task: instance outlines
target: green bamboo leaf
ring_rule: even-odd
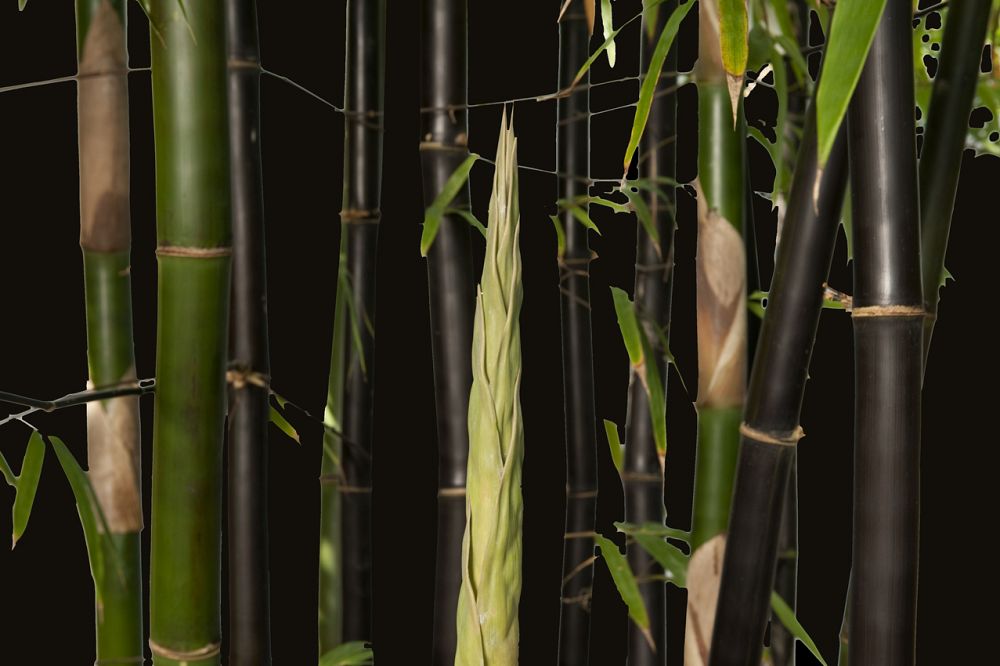
[[[479,158],[479,154],[471,153],[455,170],[449,177],[444,186],[430,206],[426,208],[420,244],[421,256],[426,257],[439,229],[445,211],[467,181],[473,165]]]
[[[692,534],[688,531],[672,528],[661,523],[647,522],[638,525],[626,522],[613,522],[614,526],[621,532],[633,537],[638,535],[655,536],[662,538],[670,538],[679,540],[690,544]]]
[[[719,0],[720,30],[720,42],[723,64],[729,76],[742,78],[745,71],[749,53],[748,38],[748,21],[746,0]]]
[[[39,481],[44,461],[45,447],[41,434],[35,430],[30,437],[22,463],[20,475],[15,479],[15,498],[12,511],[13,526],[12,549],[23,535],[29,520]]]
[[[569,210],[574,218],[582,224],[585,228],[592,230],[599,235],[601,235],[597,226],[590,217],[587,211],[583,208],[579,206],[572,206]]]
[[[482,234],[483,238],[486,238],[487,234],[487,229],[475,216],[471,211],[464,209],[450,208],[445,211],[446,214],[454,214],[458,215],[467,221],[472,227],[476,229]]]
[[[52,436],[48,438],[73,493],[84,534],[89,564],[94,581],[98,608],[102,605],[101,593],[105,572],[105,555],[106,551],[114,559],[118,553],[112,548],[108,548],[103,535],[110,532],[88,476],[60,438]]]
[[[621,475],[623,468],[624,451],[620,440],[618,428],[614,422],[607,419],[603,419],[604,428],[608,441],[612,459],[617,470]]]
[[[27,0],[18,0],[18,5],[19,11],[23,11],[25,9],[27,2]]]
[[[859,78],[885,5],[886,0],[840,0],[833,15],[829,41],[826,48],[816,99],[817,135],[820,169],[826,164],[836,136]]]
[[[595,535],[594,539],[600,549],[604,560],[621,597],[628,609],[629,616],[641,630],[651,648],[655,648],[649,629],[649,621],[648,614],[638,588],[636,579],[626,559],[620,552],[617,545],[608,539],[600,535]]]
[[[823,666],[827,666],[827,663],[818,649],[815,643],[803,627],[796,617],[794,612],[782,598],[776,592],[772,592],[771,599],[771,606],[782,625],[797,639],[803,643],[809,650],[812,654]]]
[[[564,256],[565,248],[565,232],[562,224],[557,215],[550,215],[549,217],[553,223],[556,235],[557,243],[557,255],[560,259]]]
[[[603,33],[606,40],[611,40],[606,49],[610,68],[614,68],[616,61],[616,47],[613,40],[616,33],[613,27],[613,20],[610,0],[601,0],[601,13],[603,29]]]
[[[605,207],[610,209],[617,213],[627,214],[631,212],[628,206],[600,196],[591,196],[586,198],[587,202]]]
[[[283,432],[299,444],[301,444],[300,437],[295,429],[285,418],[281,413],[272,406],[269,406],[269,420],[273,423]]]
[[[17,485],[17,478],[5,457],[0,452],[0,469],[8,485],[16,489]]]
[[[640,366],[644,363],[643,348],[640,330],[633,303],[629,298],[627,293],[618,287],[611,287],[612,296],[618,322],[629,357],[631,363],[634,368]]]
[[[686,578],[689,558],[677,547],[667,542],[661,537],[640,533],[633,536],[636,542],[663,567],[665,577],[680,589],[686,587]]]
[[[275,399],[278,404],[281,408],[281,409],[285,409],[289,401],[289,400],[276,392],[272,389],[270,392]]]
[[[668,19],[658,39],[652,55],[649,66],[642,83],[629,141],[623,162],[625,173],[629,169],[634,153],[638,147],[647,122],[656,87],[661,75],[664,62],[679,28],[681,22],[695,3],[690,1],[678,6]]]
[[[662,256],[659,233],[648,205],[640,193],[626,188],[624,192],[628,198],[639,222],[652,241],[658,255]]]
[[[373,650],[368,644],[362,641],[355,641],[342,644],[330,651],[325,653],[320,659],[319,666],[367,666],[374,663]]]

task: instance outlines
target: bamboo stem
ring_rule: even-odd
[[[856,371],[855,420],[854,529],[852,583],[849,618],[849,659],[852,664],[914,664],[919,536],[919,469],[923,310],[919,254],[919,215],[913,106],[914,100],[911,48],[911,3],[906,0],[888,0],[848,113],[848,130],[851,167],[852,217],[855,227],[855,289],[853,314]]]
[[[235,666],[267,665],[271,664],[269,611],[267,430],[269,417],[269,376],[268,329],[266,309],[266,260],[260,147],[260,63],[255,0],[225,0],[227,34],[230,138],[230,174],[234,248],[232,270],[228,434],[229,450],[228,519],[229,617],[229,663]]]
[[[846,140],[842,131],[822,172],[817,170],[815,111],[809,108],[790,195],[785,230],[779,249],[749,386],[719,595],[709,661],[713,666],[759,664],[774,582],[787,485],[801,431],[799,421],[811,353],[823,303],[823,286],[830,270],[846,181]]]
[[[128,64],[125,3],[121,0],[77,0],[76,7],[78,41],[81,229],[87,312],[88,362],[91,386],[136,382],[132,326],[130,261]],[[103,575],[96,596],[103,604],[96,609],[96,654],[98,661],[143,660],[144,644],[141,543],[143,523],[140,482],[139,396],[132,395],[87,404],[89,476],[110,531],[106,537],[121,555],[121,575]]]
[[[385,11],[385,0],[349,0],[347,8],[347,43],[345,97],[345,150],[343,208],[341,212],[342,238],[346,245],[347,270],[339,275],[349,282],[339,290],[338,298],[349,293],[351,297],[346,305],[351,342],[345,342],[343,417],[343,437],[356,444],[344,448],[342,458],[344,484],[340,486],[342,511],[343,639],[347,641],[372,641],[372,574],[371,529],[372,435],[376,248],[380,212]]]
[[[469,224],[458,215],[444,216],[427,259],[439,459],[438,530],[436,564],[432,663],[436,666],[454,663],[456,639],[455,620],[461,577],[461,542],[465,521],[465,496],[468,450],[467,414],[472,375],[470,365],[475,300]],[[425,0],[422,4],[422,109],[435,109],[421,114],[421,166],[425,203],[433,201],[451,174],[467,158],[468,117],[464,108],[467,101],[467,0]],[[463,186],[453,201],[454,208],[469,207],[469,186]]]
[[[990,0],[965,0],[951,6],[948,11],[939,65],[934,80],[919,168],[921,231],[921,259],[924,306],[929,316],[924,321],[924,356],[928,354],[940,296],[940,288],[943,284],[944,263],[968,126],[968,118],[972,108],[991,6]]]
[[[646,363],[655,363],[666,390],[668,371],[665,353],[657,341],[668,332],[671,310],[674,220],[671,208],[674,200],[674,188],[666,188],[670,202],[663,202],[656,193],[646,194],[647,202],[659,239],[659,245],[640,227],[637,233],[635,276],[635,301],[646,337],[657,351]],[[654,410],[665,411],[666,403],[652,404],[634,368],[630,375],[629,396],[623,477],[626,521],[638,524],[650,522],[662,524],[667,518],[663,500],[664,486],[664,452],[658,452],[650,417]],[[651,179],[676,177],[675,142],[663,140],[676,134],[676,95],[654,96],[639,152],[646,156],[643,175]],[[663,664],[666,656],[666,589],[661,581],[648,578],[638,585],[649,619],[649,633],[653,641],[652,647],[638,625],[629,622],[628,646],[629,664],[635,666]],[[653,23],[644,15],[640,41],[640,59],[643,70],[647,70],[657,40],[678,3],[671,1],[658,6]],[[627,558],[634,573],[640,577],[662,574],[662,567],[641,547],[627,545]],[[664,68],[669,73],[676,70],[676,45],[668,53]],[[670,88],[669,74],[656,83],[658,91]]]
[[[222,447],[225,408],[230,266],[230,200],[225,25],[222,0],[186,3],[186,15],[177,9],[176,0],[153,0],[149,14],[155,29],[151,37],[157,206],[158,275],[157,387],[154,416],[151,564],[151,648],[156,666],[216,665],[220,664],[221,518]]]
[[[597,498],[597,441],[590,309],[589,266],[592,256],[585,227],[567,210],[562,213],[562,224],[565,231],[565,249],[559,260],[567,466],[567,501],[565,534],[594,532]],[[586,666],[589,662],[590,615],[589,602],[593,580],[593,565],[585,566],[569,578],[579,565],[592,556],[594,547],[590,539],[567,537],[564,543],[562,601],[560,621],[559,662],[562,666]],[[568,175],[559,180],[559,197],[570,200],[588,194],[587,179],[589,172],[589,122],[564,122],[559,125],[559,162],[556,169]],[[591,31],[582,7],[573,7],[560,20],[560,40],[559,85],[562,90],[570,85],[576,72],[588,56]],[[559,119],[585,118],[590,111],[587,95],[572,95],[558,101]]]

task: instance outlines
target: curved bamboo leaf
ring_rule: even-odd
[[[811,653],[823,666],[827,666],[827,663],[818,649],[815,643],[803,627],[796,617],[794,612],[782,598],[776,592],[772,592],[771,599],[771,606],[782,625],[797,639],[807,647]]]
[[[657,229],[648,205],[639,192],[629,189],[625,189],[624,192],[628,198],[632,208],[636,214],[639,222],[652,241],[658,256],[662,256],[659,233]]]
[[[285,418],[281,413],[272,406],[269,406],[269,420],[288,436],[293,439],[296,443],[301,444],[300,438],[296,430]]]
[[[553,223],[557,242],[557,255],[560,259],[564,256],[565,248],[565,232],[562,224],[557,215],[550,215],[549,217]]]
[[[885,5],[886,0],[840,0],[833,15],[830,36],[823,62],[816,99],[817,137],[820,168],[825,165],[854,90],[858,81]]]
[[[627,561],[620,551],[615,543],[600,535],[594,535],[595,542],[600,549],[604,560],[621,597],[628,609],[629,616],[641,630],[651,648],[656,649],[649,630],[649,621],[648,614],[638,588],[636,579]]]
[[[35,430],[30,437],[22,463],[20,475],[16,478],[14,486],[16,490],[12,512],[13,524],[12,549],[24,533],[28,523],[40,478],[45,454],[45,446],[41,434]]]
[[[25,9],[27,2],[27,0],[18,0],[18,5],[19,11],[23,11]]]
[[[695,3],[690,1],[678,6],[668,19],[658,39],[650,60],[649,66],[642,83],[629,141],[623,162],[626,173],[629,168],[634,154],[638,146],[647,123],[654,94],[661,75],[664,62],[679,28],[681,22]]]
[[[690,544],[691,536],[691,532],[669,527],[661,523],[649,522],[638,524],[639,525],[626,522],[613,522],[614,526],[621,532],[629,536],[644,535],[676,539]]]
[[[641,366],[644,362],[643,347],[640,330],[633,303],[624,290],[616,287],[611,287],[612,296],[618,322],[630,361],[633,367]]]
[[[362,641],[354,641],[342,644],[321,656],[319,662],[319,666],[366,666],[374,663],[373,650],[368,644]]]
[[[571,206],[569,209],[573,217],[578,221],[586,228],[592,230],[599,235],[601,234],[597,226],[590,217],[588,211],[580,206]]]
[[[479,159],[479,155],[471,153],[455,170],[449,177],[444,186],[431,204],[426,208],[420,244],[421,255],[425,258],[435,238],[446,210],[460,190],[468,180],[473,164]]]
[[[622,474],[623,466],[624,451],[620,439],[618,428],[614,422],[607,419],[603,419],[604,428],[608,441],[612,460],[619,474]]]
[[[479,231],[485,239],[487,236],[487,229],[475,216],[471,211],[465,209],[449,208],[445,210],[445,214],[454,214],[458,215],[464,219],[474,228]]]
[[[686,577],[689,558],[677,547],[669,543],[661,537],[640,533],[633,536],[636,542],[663,567],[665,577],[680,589],[686,587]]]
[[[611,0],[601,0],[601,14],[604,38],[610,42],[606,49],[609,66],[613,69],[616,63],[616,47],[614,41],[614,36],[616,32],[613,27],[613,21],[611,4]]]

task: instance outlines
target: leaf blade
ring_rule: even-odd
[[[603,419],[603,423],[611,454],[612,460],[619,474],[623,472],[623,462],[624,454],[622,445],[620,439],[617,424],[607,419]]]
[[[39,483],[45,455],[45,446],[41,434],[35,430],[30,437],[23,460],[20,474],[17,478],[15,498],[12,510],[13,533],[12,538],[12,549],[24,533],[28,523]]]
[[[783,599],[777,593],[772,591],[771,598],[771,606],[782,625],[798,640],[802,642],[809,650],[812,654],[823,666],[827,666],[827,664],[813,640],[798,620],[794,612]]]
[[[472,167],[480,156],[475,153],[470,153],[468,157],[453,171],[432,203],[426,209],[420,243],[421,256],[426,257],[429,250],[436,236],[446,210],[468,180]]]
[[[626,559],[621,553],[615,543],[600,535],[594,535],[595,542],[599,548],[617,589],[628,610],[629,616],[640,629],[650,646],[654,646],[649,629],[649,618],[634,575]]]

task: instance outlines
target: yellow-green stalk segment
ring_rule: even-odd
[[[155,666],[204,666],[220,664],[221,526],[222,450],[225,407],[231,238],[225,20],[222,0],[179,3],[175,0],[154,0],[150,4],[153,113],[156,160],[158,292],[156,391],[154,418],[150,604],[150,646]]]
[[[739,441],[746,376],[747,351],[746,264],[743,236],[745,200],[744,156],[745,136],[742,101],[737,109],[735,126],[728,79],[720,54],[718,0],[708,0],[699,4],[699,57],[695,72],[699,97],[698,245],[696,263],[698,366],[698,439],[692,527],[692,555],[688,575],[688,606],[685,640],[685,664],[705,664],[711,635]]]
[[[77,0],[78,109],[80,170],[81,228],[87,312],[88,362],[91,386],[99,387],[136,382],[132,326],[130,264],[128,60],[126,34],[126,9],[124,0]],[[87,404],[89,477],[109,528],[104,537],[120,552],[121,574],[102,576],[96,596],[101,602],[96,610],[97,663],[142,663],[144,652],[141,546],[143,523],[140,483],[139,397],[127,396]]]
[[[467,480],[466,525],[462,545],[462,584],[458,601],[456,666],[515,666],[518,662],[518,606],[521,588],[522,516],[521,478],[524,440],[519,394],[521,370],[519,315],[522,301],[521,262],[518,246],[519,218],[516,140],[504,113],[497,153],[482,279],[478,291],[474,323],[472,365],[473,383],[470,395],[468,419],[470,443]]]

